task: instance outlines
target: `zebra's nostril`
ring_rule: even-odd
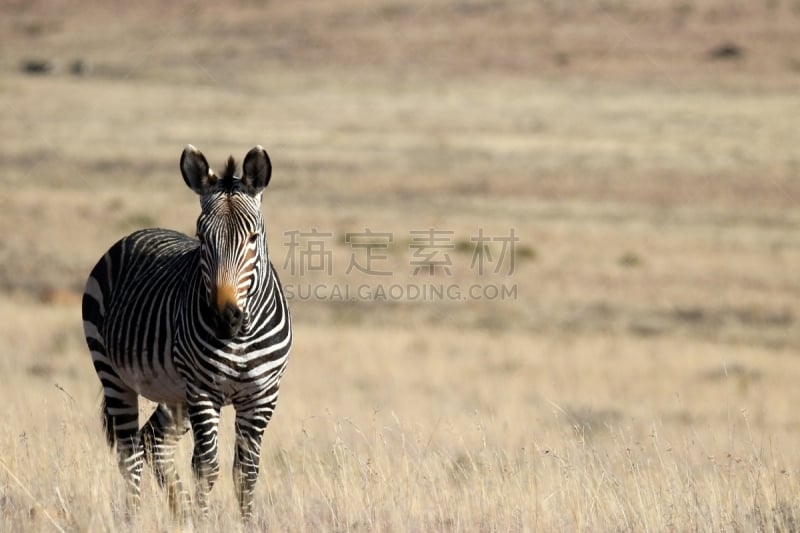
[[[229,339],[236,336],[239,333],[243,323],[244,314],[242,310],[233,304],[229,303],[222,309],[218,309],[214,321],[214,326],[217,336],[222,339]]]
[[[242,319],[243,314],[241,309],[231,304],[227,304],[224,311],[222,315],[225,321],[232,326],[238,326]]]

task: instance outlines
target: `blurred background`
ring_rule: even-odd
[[[626,2],[363,2],[237,3],[223,7],[201,2],[131,3],[4,2],[2,26],[2,160],[4,189],[3,238],[0,288],[13,297],[79,292],[93,261],[118,237],[141,226],[161,225],[192,233],[198,205],[175,171],[182,146],[191,142],[219,165],[231,153],[240,159],[253,144],[263,144],[272,156],[276,174],[264,200],[275,262],[288,271],[290,254],[309,250],[302,235],[316,228],[332,261],[335,281],[362,282],[357,269],[342,279],[354,250],[346,232],[391,232],[394,264],[375,268],[401,276],[412,265],[411,230],[442,230],[456,281],[468,274],[479,228],[489,239],[518,234],[514,278],[520,297],[500,305],[375,305],[361,301],[346,305],[350,318],[393,322],[397,312],[473,326],[469,317],[523,330],[596,330],[658,335],[678,333],[718,340],[744,340],[776,347],[796,342],[793,265],[798,191],[797,117],[800,52],[794,47],[800,6],[775,0],[757,3],[704,1]],[[298,318],[328,319],[343,312],[337,302],[298,303]],[[300,248],[291,247],[289,231],[298,233]]]
[[[179,175],[178,159],[185,144],[195,144],[214,166],[261,143],[271,156],[274,174],[263,199],[272,259],[292,297],[297,340],[275,420],[264,442],[272,451],[310,431],[323,442],[342,418],[369,425],[378,412],[405,421],[438,450],[448,450],[454,434],[469,444],[477,420],[485,421],[496,450],[515,449],[575,430],[601,448],[619,426],[638,436],[657,424],[674,437],[706,431],[725,442],[742,413],[759,439],[775,439],[788,450],[800,437],[797,349],[800,345],[800,208],[800,2],[793,0],[598,0],[594,1],[368,0],[277,2],[141,2],[2,1],[0,10],[0,398],[19,423],[2,429],[7,447],[22,434],[44,442],[64,403],[100,438],[95,412],[100,389],[83,343],[79,304],[84,281],[97,259],[120,237],[140,227],[163,226],[193,234],[199,204]]]

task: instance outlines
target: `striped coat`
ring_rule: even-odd
[[[285,369],[292,341],[291,318],[277,275],[269,259],[260,206],[262,192],[272,174],[269,159],[262,147],[253,148],[245,157],[242,177],[235,176],[236,163],[230,158],[222,175],[214,174],[199,151],[188,145],[181,159],[181,170],[187,185],[200,195],[201,206],[196,239],[167,229],[144,229],[121,239],[99,260],[88,278],[83,301],[84,330],[96,371],[104,389],[104,420],[108,445],[116,445],[119,464],[129,486],[129,500],[134,508],[138,503],[141,469],[147,457],[176,511],[185,512],[188,496],[178,479],[173,462],[174,449],[182,434],[191,429],[194,436],[193,466],[198,504],[202,510],[207,509],[207,494],[219,474],[217,436],[220,408],[232,404],[236,411],[236,448],[234,475],[240,508],[245,519],[252,514],[252,494],[258,473],[261,438],[275,408],[281,376]],[[140,395],[160,404],[142,429],[138,420],[138,399]]]

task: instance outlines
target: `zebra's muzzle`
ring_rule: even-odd
[[[225,340],[235,337],[239,332],[242,325],[244,314],[241,309],[228,302],[222,310],[216,308],[214,329],[218,338]]]

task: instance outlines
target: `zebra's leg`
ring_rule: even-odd
[[[221,402],[204,394],[200,393],[190,388],[187,393],[188,412],[194,439],[194,445],[192,461],[192,469],[194,474],[197,504],[202,514],[207,516],[208,510],[208,494],[219,475],[218,446],[217,439]]]
[[[142,468],[144,459],[143,448],[138,429],[138,396],[136,392],[128,389],[120,381],[110,379],[104,376],[102,380],[104,388],[103,417],[108,441],[112,447],[116,442],[118,465],[127,485],[127,506],[128,512],[134,512],[140,507],[141,495],[140,488]]]
[[[240,509],[243,520],[248,521],[252,518],[254,489],[259,473],[260,453],[263,434],[272,416],[277,398],[277,388],[266,399],[262,398],[258,404],[245,406],[241,405],[236,406],[236,418],[235,422],[236,434],[236,446],[233,469],[233,480]]]
[[[152,467],[159,485],[166,489],[169,503],[174,515],[184,519],[189,506],[189,494],[184,490],[175,467],[174,455],[176,447],[180,439],[190,428],[189,421],[182,406],[168,406],[160,403],[140,432],[144,444],[145,456]]]
[[[99,289],[90,291],[89,284],[83,302],[84,328],[87,344],[91,353],[94,368],[103,387],[102,420],[107,443],[112,450],[116,445],[119,468],[127,484],[127,508],[129,513],[139,507],[140,499],[140,485],[143,457],[143,452],[138,431],[138,394],[128,387],[117,373],[107,353],[103,336],[99,332],[97,325],[102,321],[102,294]]]

